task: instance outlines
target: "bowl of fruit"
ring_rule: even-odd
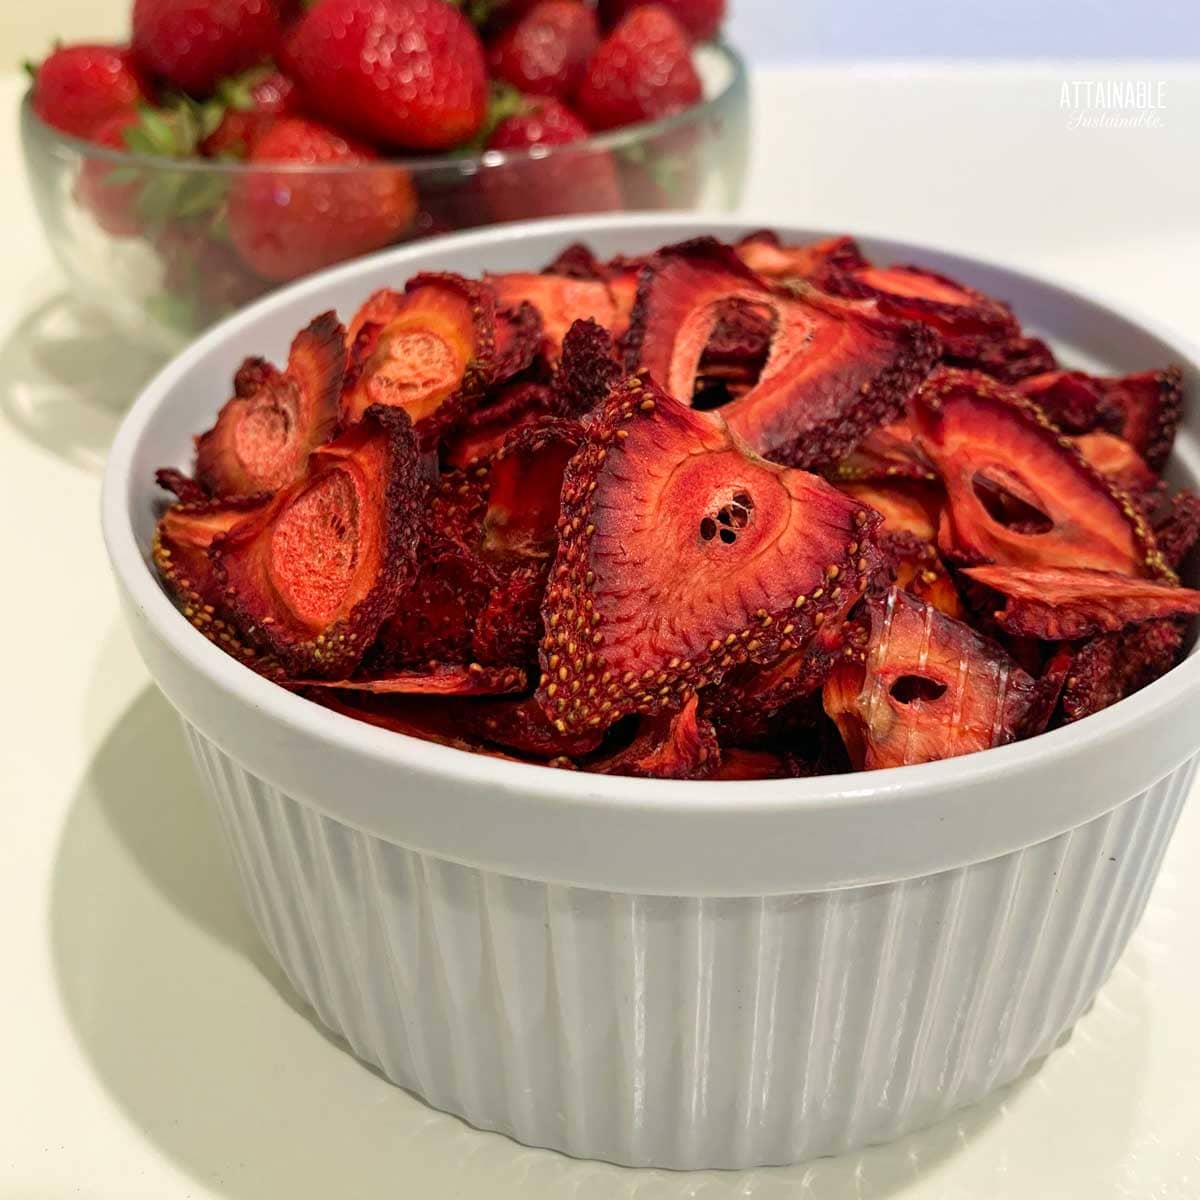
[[[644,209],[733,208],[739,200],[746,164],[748,91],[746,71],[736,54],[717,39],[724,0],[682,0],[646,5],[614,0],[595,9],[585,0],[503,0],[462,11],[447,0],[320,0],[298,12],[273,0],[136,0],[129,45],[62,45],[38,66],[21,114],[27,171],[45,231],[79,301],[100,305],[133,337],[170,351],[209,323],[281,283],[398,242],[494,223],[566,214]]]
[[[134,403],[108,456],[102,508],[108,551],[129,625],[152,675],[179,713],[262,937],[321,1021],[394,1081],[477,1125],[572,1154],[664,1168],[745,1167],[844,1151],[915,1129],[984,1096],[1054,1049],[1093,1000],[1137,923],[1198,762],[1199,352],[1184,339],[1081,291],[940,249],[778,225],[770,234],[727,217],[639,214],[532,222],[432,239],[345,265],[260,300],[187,348]]]

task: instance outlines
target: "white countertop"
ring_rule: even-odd
[[[153,688],[120,623],[98,530],[99,468],[121,410],[147,364],[69,307],[23,186],[14,118],[21,81],[0,78],[0,157],[8,182],[0,198],[5,289],[0,294],[0,630],[0,942],[7,962],[0,1011],[0,1199],[222,1197],[238,1200],[406,1197],[496,1200],[781,1197],[936,1200],[1195,1200],[1200,1190],[1200,971],[1194,946],[1200,913],[1200,805],[1186,809],[1146,916],[1124,958],[1068,1044],[1035,1073],[983,1104],[918,1136],[856,1156],[746,1173],[669,1174],[574,1161],[475,1131],[396,1089],[343,1053],[293,1003],[239,905],[222,846],[169,707]],[[1164,66],[1080,67],[873,68],[760,73],[749,208],[799,222],[929,240],[1096,285],[1183,329],[1200,327],[1200,71]],[[1070,131],[1058,102],[1063,79],[1165,78],[1168,100],[1158,129]]]

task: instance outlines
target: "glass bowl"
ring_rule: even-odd
[[[160,158],[100,146],[62,134],[37,118],[27,95],[20,117],[25,160],[42,224],[78,302],[103,309],[130,338],[169,354],[209,324],[283,282],[390,244],[507,221],[592,212],[736,208],[747,166],[748,83],[742,59],[722,44],[697,47],[696,63],[706,88],[702,103],[666,119],[594,135],[582,143],[520,151],[388,160],[352,166],[257,165],[199,158]]]

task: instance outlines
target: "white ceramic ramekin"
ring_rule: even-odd
[[[423,243],[321,275],[261,302],[200,340],[162,372],[132,408],[110,452],[103,502],[104,533],[129,624],[152,675],[178,711],[228,837],[254,921],[296,988],[361,1057],[436,1106],[529,1143],[628,1164],[691,1168],[784,1163],[890,1138],[980,1098],[1053,1048],[1095,996],[1140,917],[1196,765],[1200,660],[1196,655],[1139,694],[1079,724],[1017,745],[920,767],[814,780],[698,784],[587,776],[479,757],[380,730],[319,708],[255,676],[194,632],[158,585],[147,559],[156,506],[153,468],[189,461],[192,434],[209,423],[242,356],[285,353],[291,334],[321,309],[351,310],[369,291],[423,269],[478,271],[535,268],[572,240],[587,239],[602,253],[636,252],[711,230],[731,237],[758,224],[692,216],[571,220],[512,226]],[[1013,301],[1025,321],[1077,360],[1121,371],[1180,361],[1196,395],[1198,355],[1174,337],[1084,296],[1022,274],[908,245],[865,239],[868,251],[886,260],[919,261]],[[1194,408],[1176,454],[1177,482],[1200,479]]]

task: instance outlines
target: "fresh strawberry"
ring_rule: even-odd
[[[526,94],[551,96],[569,100],[581,83],[587,62],[596,49],[599,39],[594,12],[578,0],[543,0],[502,34],[490,48],[489,58],[493,73]]]
[[[709,40],[716,35],[725,17],[726,0],[655,0],[660,4],[671,11],[692,38],[697,41]],[[600,0],[600,15],[606,26],[612,26],[646,0]]]
[[[220,82],[215,95],[224,107],[224,114],[214,132],[202,141],[200,149],[208,157],[245,158],[268,127],[279,117],[300,115],[296,87],[292,80],[278,71],[266,67]]]
[[[367,140],[401,148],[421,150],[447,149],[472,137],[483,123],[487,104],[487,83],[483,47],[471,23],[445,0],[321,0],[299,20],[284,40],[281,57],[284,68],[297,79],[308,107],[315,113]]]
[[[485,170],[480,178],[493,220],[504,221],[564,214],[621,210],[621,192],[615,166],[609,151],[580,148],[580,152],[546,157],[515,156],[510,160]],[[500,121],[486,144],[488,150],[521,151],[537,146],[559,146],[581,142],[589,136],[588,128],[577,115],[559,101],[546,97],[528,100],[521,111]]]
[[[32,99],[34,110],[43,121],[66,133],[83,138],[90,137],[99,126],[117,114],[129,111],[145,96],[145,89],[133,65],[131,53],[127,47],[83,44],[64,47],[53,52],[36,70]]]
[[[374,169],[301,175],[256,171],[237,178],[229,195],[228,217],[231,237],[242,258],[262,276],[275,282],[295,278],[342,260],[383,247],[408,230],[416,212],[416,199],[409,174],[401,169],[381,164]],[[377,161],[375,151],[307,118],[287,117],[277,120],[256,143],[249,160],[252,164],[354,165]]]
[[[142,224],[138,212],[138,203],[142,188],[138,179],[114,180],[113,175],[123,169],[102,159],[90,157],[83,162],[76,186],[75,199],[91,212],[102,229],[113,236],[126,237],[134,236],[141,232]],[[92,131],[91,140],[100,145],[115,149],[127,149],[126,132],[140,123],[138,113],[131,108],[110,116]]]
[[[132,19],[134,53],[144,70],[193,95],[207,95],[222,77],[233,75],[261,62],[273,53],[280,34],[279,0],[134,0]]]
[[[621,20],[599,47],[589,63],[577,97],[580,111],[593,129],[603,130],[663,117],[693,105],[702,98],[702,84],[691,60],[691,45],[686,32],[669,10],[657,4],[636,8]]]

